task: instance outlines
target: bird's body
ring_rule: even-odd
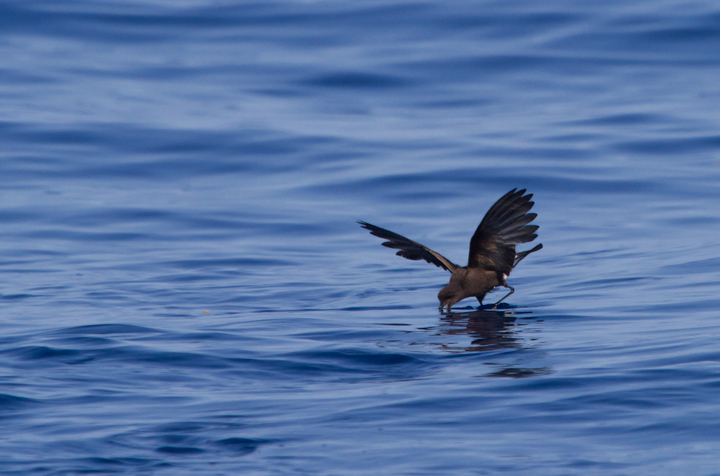
[[[532,194],[524,195],[525,191],[513,189],[497,201],[488,211],[471,239],[468,265],[464,267],[456,265],[438,253],[400,235],[362,221],[357,222],[374,235],[387,240],[382,246],[400,250],[395,254],[411,260],[424,260],[452,272],[450,281],[438,294],[441,310],[446,307],[448,313],[454,304],[468,297],[476,297],[481,304],[486,294],[497,286],[505,286],[511,291],[494,305],[497,305],[515,290],[507,284],[507,279],[514,267],[527,255],[542,248],[542,243],[529,250],[518,253],[514,249],[517,244],[531,242],[538,236],[534,233],[540,227],[528,224],[536,218],[536,213],[528,213],[534,204],[531,200]]]
[[[456,301],[449,304],[450,307],[456,302],[467,297],[476,297],[481,304],[487,292],[498,286],[503,284],[507,276],[501,278],[496,271],[477,268],[460,267],[451,274],[450,281],[446,287],[441,290],[438,296],[443,305],[449,301]],[[455,296],[462,296],[460,299],[454,300]]]

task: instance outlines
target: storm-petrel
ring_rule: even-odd
[[[517,253],[514,247],[518,244],[532,242],[537,236],[538,225],[528,225],[536,218],[537,214],[529,212],[533,206],[532,194],[523,195],[527,191],[514,189],[502,197],[488,210],[471,239],[468,263],[467,267],[460,267],[438,253],[422,245],[395,233],[362,221],[357,222],[364,228],[369,230],[371,234],[387,240],[381,244],[387,248],[398,249],[397,255],[412,260],[425,260],[452,273],[449,283],[439,292],[440,310],[446,307],[449,314],[452,306],[461,300],[473,296],[477,298],[481,305],[486,293],[499,285],[510,289],[509,293],[495,303],[495,307],[515,291],[507,283],[507,278],[514,267],[529,254],[542,249],[542,243],[529,250]]]

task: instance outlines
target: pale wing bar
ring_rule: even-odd
[[[369,231],[373,235],[389,241],[381,243],[384,246],[393,249],[398,249],[397,255],[410,260],[424,260],[428,262],[451,272],[459,267],[438,253],[420,244],[400,235],[390,231],[362,221],[356,222]]]

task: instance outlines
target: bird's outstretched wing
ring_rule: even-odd
[[[527,225],[537,217],[536,213],[528,213],[535,203],[531,201],[532,194],[523,195],[526,190],[517,191],[513,189],[501,198],[490,208],[481,222],[471,240],[468,267],[495,270],[508,276],[514,265],[531,252],[539,250],[541,246],[527,252],[523,252],[516,255],[515,245],[532,241],[538,236],[534,233],[539,227],[535,225]]]
[[[383,246],[390,248],[399,250],[396,254],[410,260],[423,260],[452,272],[459,267],[438,253],[422,245],[400,235],[390,231],[362,221],[357,221],[361,226],[369,231],[373,235],[388,240],[382,243]]]

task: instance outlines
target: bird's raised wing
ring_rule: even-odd
[[[508,276],[514,265],[528,253],[522,254],[516,262],[515,245],[522,243],[531,242],[538,236],[534,233],[539,227],[535,225],[527,225],[537,217],[536,213],[528,213],[535,203],[531,201],[532,194],[523,195],[526,190],[517,191],[513,189],[497,201],[488,211],[471,239],[468,268],[481,268],[499,271]],[[541,248],[536,247],[531,252]]]
[[[423,260],[452,272],[459,267],[438,253],[422,245],[400,235],[390,231],[362,221],[357,221],[361,226],[369,231],[373,235],[388,240],[382,243],[383,246],[390,248],[399,250],[396,254],[410,260]]]

